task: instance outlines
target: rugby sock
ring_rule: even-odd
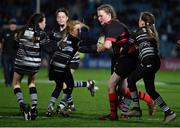
[[[20,104],[24,102],[23,97],[23,96],[22,92],[20,88],[14,88],[14,93],[16,96],[17,102]]]
[[[138,91],[138,95],[139,99],[144,101],[148,104],[150,104],[152,99],[151,98],[147,93],[140,91]],[[129,97],[131,96],[131,93],[129,87],[126,92],[126,96]]]
[[[154,100],[157,105],[166,113],[170,113],[172,111],[170,109],[164,101],[160,95],[158,98]]]
[[[137,91],[133,91],[132,93],[131,91],[131,95],[134,105],[133,103],[134,106],[132,107],[139,108],[140,107],[139,103],[139,99]]]
[[[148,104],[152,103],[151,102],[151,98],[148,94],[141,91],[138,91],[138,93],[139,99],[144,101]]]
[[[54,106],[56,102],[57,98],[53,97],[51,97],[48,107],[49,109],[50,106]]]
[[[64,93],[61,100],[62,100],[66,101],[67,99],[67,95],[68,94]]]
[[[74,81],[74,85],[75,89],[77,87],[88,87],[89,86],[89,82],[87,81]]]
[[[130,97],[131,99],[131,93],[129,88],[126,89],[126,94],[125,95],[126,97]]]
[[[51,96],[50,102],[48,106],[48,109],[50,106],[54,106],[58,97],[59,97],[62,87],[61,89],[57,84],[56,87],[53,92]]]
[[[109,100],[110,106],[111,116],[113,117],[117,117],[117,108],[118,102],[117,95],[114,91],[114,93],[109,93]]]
[[[73,105],[73,102],[72,95],[66,94],[64,92],[62,99],[61,98],[62,102],[65,102],[66,101],[68,105]]]
[[[124,112],[127,112],[131,103],[131,99],[125,98],[124,99],[124,104],[122,108],[123,113]]]
[[[62,110],[66,105],[66,100],[62,99],[60,102],[59,106]]]
[[[68,105],[73,105],[73,100],[71,95],[67,95],[67,101]]]
[[[36,87],[30,87],[29,90],[30,95],[31,99],[31,106],[37,106],[37,100],[38,100]]]

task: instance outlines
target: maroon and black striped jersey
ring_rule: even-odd
[[[115,57],[119,57],[121,53],[120,52],[121,47],[123,47],[125,43],[129,42],[128,41],[129,33],[129,31],[126,25],[117,20],[111,20],[110,22],[106,24],[103,28],[103,33],[105,37],[105,41],[108,40],[112,42],[113,53]]]

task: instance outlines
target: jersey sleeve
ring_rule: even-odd
[[[109,40],[113,42],[120,43],[124,43],[128,41],[129,32],[125,25],[122,24],[117,22],[113,22],[113,23],[107,25],[104,29],[105,36],[105,40]]]
[[[56,47],[55,43],[51,42],[49,37],[47,33],[45,32],[43,32],[39,35],[41,36],[40,41],[40,43],[42,50],[49,54],[51,54],[55,51],[57,50],[57,45]]]
[[[123,49],[122,54],[136,54],[138,51],[136,45],[136,41],[135,36],[136,38],[136,32],[134,31],[130,34],[128,42],[124,45]]]
[[[135,38],[136,32],[134,31],[132,32],[130,33],[132,34],[130,34],[128,42],[131,44],[135,44],[135,40],[136,42]]]
[[[104,27],[104,31],[105,41],[107,40],[112,42],[116,42],[116,38],[118,35],[116,31],[116,28],[114,28],[113,24],[109,24]]]

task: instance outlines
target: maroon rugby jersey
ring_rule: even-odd
[[[112,20],[104,26],[103,27],[103,33],[105,36],[105,41],[108,40],[112,42],[113,53],[115,57],[119,57],[120,55],[120,48],[124,46],[124,44],[128,42],[129,32],[129,31],[126,25],[117,20]]]

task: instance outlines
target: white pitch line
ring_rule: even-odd
[[[160,118],[149,118],[146,120],[155,121],[160,121]]]

